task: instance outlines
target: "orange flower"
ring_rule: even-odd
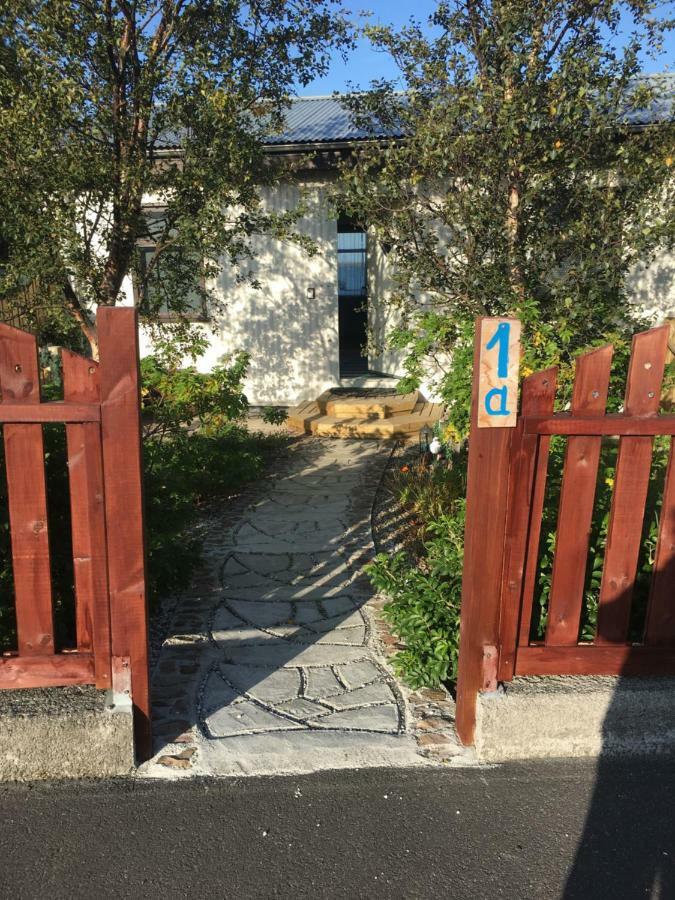
[[[405,465],[401,467],[400,471],[404,473],[408,473],[410,471],[410,467],[407,465]]]

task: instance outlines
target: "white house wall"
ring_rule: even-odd
[[[293,405],[316,397],[326,389],[339,384],[337,265],[337,223],[329,214],[327,203],[328,181],[315,179],[302,184],[302,196],[309,209],[297,228],[315,242],[318,251],[312,256],[293,243],[262,237],[256,239],[256,256],[248,267],[260,284],[260,288],[236,282],[236,272],[226,263],[213,288],[222,308],[213,315],[211,324],[202,326],[210,341],[210,347],[197,366],[206,372],[222,357],[244,350],[250,354],[251,360],[245,390],[250,403],[255,405],[276,404]],[[300,202],[301,188],[288,182],[262,195],[267,209],[274,212],[292,209]],[[141,354],[152,353],[152,344],[147,334],[141,334]],[[126,302],[133,302],[131,284],[125,284]],[[311,289],[315,298],[307,296]]]
[[[337,265],[337,224],[326,203],[329,183],[324,175],[306,181],[299,187],[288,182],[264,193],[263,198],[268,210],[282,211],[296,208],[302,196],[309,209],[297,229],[314,240],[318,251],[312,256],[297,245],[260,236],[256,243],[257,256],[249,267],[260,284],[259,290],[237,280],[227,262],[213,287],[221,305],[208,324],[196,326],[204,329],[211,345],[199,361],[198,369],[208,371],[221,359],[244,349],[252,357],[244,391],[253,405],[292,405],[315,398],[328,388],[339,384]],[[392,290],[392,268],[386,253],[371,238],[368,251],[369,283],[369,327],[373,348],[368,359],[371,370],[401,377],[404,352],[386,347],[386,337],[399,317],[388,301]],[[638,267],[627,279],[634,301],[655,324],[675,316],[675,256],[664,252],[648,267]],[[434,388],[436,372],[429,371],[429,380],[421,387],[429,399],[436,399]],[[141,332],[141,355],[152,354],[152,344],[147,333]],[[134,303],[130,280],[124,284],[124,303]],[[315,298],[307,296],[311,288]]]

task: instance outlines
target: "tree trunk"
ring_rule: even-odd
[[[512,171],[509,178],[508,191],[508,201],[506,219],[506,229],[508,244],[510,279],[512,289],[520,302],[525,299],[525,289],[522,270],[517,258],[519,238],[520,210],[521,190],[517,171]]]
[[[64,284],[64,294],[67,306],[73,317],[77,322],[83,334],[89,345],[91,357],[95,360],[98,360],[99,354],[99,348],[97,332],[95,322],[89,312],[81,303],[75,291],[67,279]]]

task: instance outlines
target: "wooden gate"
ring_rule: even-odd
[[[86,684],[131,691],[134,706],[137,752],[146,756],[151,745],[140,437],[137,311],[130,308],[100,308],[97,317],[101,363],[62,350],[64,401],[41,402],[37,341],[33,335],[0,323],[0,411],[5,453],[17,639],[16,650],[0,656],[0,689]],[[76,631],[76,647],[58,652],[55,645],[44,450],[42,426],[46,423],[65,424],[71,513]]]
[[[475,400],[471,436],[456,727],[464,744],[473,742],[476,694],[480,690],[495,690],[498,681],[508,681],[516,675],[617,674],[655,675],[675,673],[675,469],[672,437],[675,433],[675,415],[659,415],[669,329],[666,325],[634,336],[622,414],[605,414],[613,349],[607,345],[577,359],[570,411],[555,414],[556,369],[536,373],[523,380],[519,415],[515,428],[477,429]],[[602,443],[611,437],[619,440],[598,601],[597,622],[592,640],[580,638],[589,545]],[[643,631],[640,640],[631,639],[629,630],[651,468],[654,436],[670,436],[669,460],[663,488],[658,537]],[[533,635],[532,623],[551,440],[556,434],[566,441],[544,635]],[[480,353],[477,327],[476,361]]]

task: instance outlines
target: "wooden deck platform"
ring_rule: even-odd
[[[374,438],[387,439],[413,437],[426,425],[431,426],[441,418],[443,406],[427,401],[418,391],[405,395],[388,394],[364,396],[365,392],[361,391],[352,396],[347,393],[327,391],[315,400],[302,404],[290,411],[287,426],[318,436],[344,438]]]

